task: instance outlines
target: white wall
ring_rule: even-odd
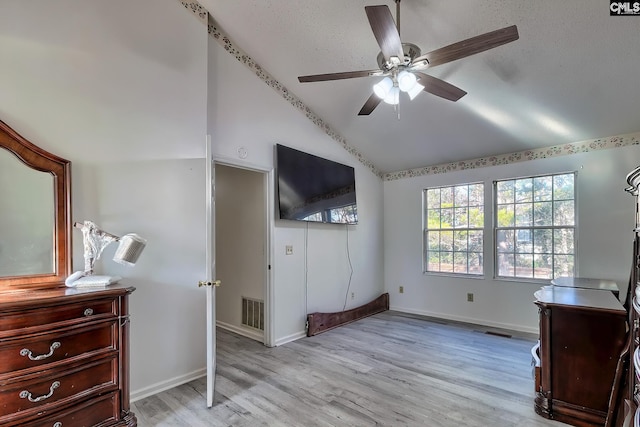
[[[74,0],[1,0],[0,5],[0,118],[36,145],[72,161],[73,220],[91,219],[107,231],[118,235],[135,231],[148,240],[147,247],[133,270],[109,261],[116,247],[108,247],[96,269],[100,272],[123,275],[137,289],[131,299],[131,375],[132,397],[137,398],[202,374],[205,366],[205,338],[204,293],[196,286],[205,274],[204,136],[209,132],[217,144],[216,156],[239,163],[237,148],[244,145],[250,154],[245,162],[267,170],[273,167],[273,144],[278,142],[356,167],[360,224],[349,229],[349,244],[353,273],[351,288],[356,294],[347,307],[368,301],[383,292],[382,181],[362,165],[207,36],[206,27],[176,0],[157,0],[81,2]],[[305,225],[276,222],[273,226],[272,289],[275,295],[275,338],[278,344],[303,335],[306,311],[304,246]],[[309,253],[313,259],[308,282],[309,310],[341,311],[347,284],[346,233],[344,226],[309,226]],[[81,232],[73,232],[74,270],[83,269]],[[284,245],[294,244],[294,254],[285,258]]]
[[[196,283],[204,277],[204,136],[206,132],[206,30],[175,0],[157,0],[81,2],[73,0],[3,0],[0,4],[0,118],[29,140],[49,151],[71,160],[73,221],[92,220],[107,231],[119,235],[133,231],[148,239],[148,245],[134,268],[126,268],[110,261],[116,245],[108,247],[98,267],[99,271],[121,275],[138,290],[131,296],[131,382],[134,398],[158,386],[167,385],[201,373],[204,366],[204,298]],[[83,268],[82,234],[75,229],[73,237],[75,271]]]
[[[390,294],[392,309],[537,333],[537,310],[533,303],[533,294],[541,284],[493,279],[493,250],[491,225],[485,229],[485,279],[442,276],[422,273],[422,189],[429,187],[481,181],[485,183],[485,215],[489,216],[485,223],[491,224],[492,206],[492,180],[577,170],[577,239],[577,276],[615,279],[621,283],[621,299],[624,295],[631,267],[632,231],[635,224],[633,199],[624,191],[626,174],[639,165],[640,146],[626,147],[504,165],[384,182],[385,285]],[[470,303],[465,300],[468,292],[474,293],[475,301]],[[404,286],[404,294],[397,292],[400,285]]]
[[[275,220],[274,224],[272,261],[273,269],[273,289],[275,296],[275,335],[277,344],[302,336],[307,314],[314,311],[341,311],[344,306],[344,298],[348,287],[355,297],[347,301],[346,309],[369,302],[383,292],[383,220],[382,181],[267,85],[215,42],[209,44],[209,127],[215,146],[216,157],[227,162],[268,170],[274,167],[274,145],[278,143],[355,167],[359,225],[347,226],[319,224],[306,226],[306,223]],[[243,146],[248,152],[246,159],[239,159],[238,150]],[[293,255],[285,255],[285,245],[293,245]],[[347,236],[349,251],[347,255]]]

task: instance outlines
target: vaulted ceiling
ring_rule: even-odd
[[[383,172],[403,170],[640,131],[640,16],[610,16],[608,1],[558,0],[401,0],[401,41],[416,44],[425,53],[461,40],[511,25],[518,26],[519,40],[463,59],[428,69],[426,73],[444,80],[469,93],[455,103],[424,92],[412,101],[403,97],[398,111],[383,102],[368,116],[358,116],[358,112],[372,92],[372,87],[381,77],[368,77],[324,82],[300,83],[296,77],[303,75],[375,69],[379,48],[364,10],[364,6],[384,4],[396,15],[396,3],[388,0],[320,0],[199,0],[230,39],[296,96]]]

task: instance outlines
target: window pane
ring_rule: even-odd
[[[574,199],[574,174],[564,174],[562,175],[557,175],[553,177],[553,196],[554,200]]]
[[[428,268],[427,266],[428,271],[440,271],[440,253],[438,252],[428,252]]]
[[[428,189],[427,192],[427,207],[430,208],[440,208],[440,188],[436,188],[434,189]]]
[[[475,252],[482,253],[483,249],[483,231],[469,231],[469,251]]]
[[[453,251],[453,231],[442,231],[441,234],[440,246],[441,250],[452,251]]]
[[[453,272],[453,252],[441,252],[440,255],[440,271],[443,272]]]
[[[456,208],[454,209],[455,213],[455,228],[468,228],[469,224],[468,223],[468,210],[465,206],[465,208]]]
[[[533,277],[533,255],[523,254],[515,254],[516,266],[516,276],[520,277],[531,278]]]
[[[517,253],[533,253],[533,243],[531,237],[531,230],[527,229],[523,230],[516,230],[515,235],[516,233],[516,244],[515,248]]]
[[[479,206],[475,207],[469,207],[469,227],[474,228],[484,228],[484,206]]]
[[[498,276],[513,277],[515,273],[514,266],[514,254],[502,253],[498,255]]]
[[[453,207],[453,187],[444,187],[446,188],[441,188],[441,206],[444,207]]]
[[[534,178],[533,182],[534,192],[534,201],[552,201],[552,177],[548,176],[543,177],[538,177]]]
[[[469,258],[469,265],[468,274],[482,274],[483,272],[482,257],[482,253],[471,252],[468,254]]]
[[[467,253],[465,252],[454,252],[454,272],[461,273],[465,273],[468,271],[467,264]]]
[[[574,254],[574,229],[555,229],[554,232],[554,252],[557,254]]]
[[[452,228],[454,223],[454,213],[452,208],[441,209],[441,223],[440,227],[444,229],[448,228]]]
[[[514,188],[514,181],[500,181],[502,182],[497,182],[496,186],[497,190],[497,203],[502,204],[515,203]]]
[[[534,255],[534,278],[545,279],[549,279],[553,278],[552,262],[553,256],[549,254],[543,255]]]
[[[554,257],[554,277],[573,276],[574,268],[574,255],[558,255]]]
[[[515,183],[515,203],[527,202],[531,202],[533,199],[533,179],[518,179]]]
[[[428,250],[431,251],[439,251],[440,247],[440,232],[436,231],[431,231],[427,233],[428,245]]]
[[[468,242],[467,238],[468,234],[467,231],[456,231],[454,237],[454,250],[457,251],[465,251],[465,253],[468,249]]]
[[[533,218],[532,205],[531,203],[526,203],[522,204],[515,204],[515,226],[517,227],[528,226],[532,225]]]
[[[497,233],[497,244],[498,252],[513,252],[515,247],[515,232],[512,230],[499,230]]]
[[[440,213],[441,213],[440,209],[428,209],[427,214],[427,228],[430,229],[439,229],[440,227],[440,220],[441,222]]]
[[[484,185],[482,184],[469,185],[469,206],[484,206]]]
[[[557,201],[553,203],[554,207],[554,225],[574,225],[574,200],[568,201]]]
[[[534,253],[543,254],[549,254],[553,252],[552,239],[553,233],[551,229],[540,229],[538,230],[534,230]]]
[[[466,186],[458,186],[454,188],[455,196],[455,206],[468,206],[468,186],[464,185]]]
[[[552,208],[553,204],[550,202],[535,202],[534,205],[534,224],[537,226],[549,226],[553,225],[552,216]]]
[[[514,205],[510,204],[508,205],[498,205],[497,212],[497,223],[498,227],[509,227],[514,225],[515,221]]]

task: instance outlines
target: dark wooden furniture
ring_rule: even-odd
[[[7,292],[0,293],[0,409],[0,426],[53,426],[57,427],[102,426],[135,426],[137,422],[134,414],[129,411],[129,328],[128,295],[135,289],[117,286],[98,290],[64,288]]]
[[[593,278],[569,277],[561,277],[552,279],[550,283],[555,286],[579,288],[584,289],[598,289],[612,292],[616,298],[619,298],[619,288],[616,281],[612,280]]]
[[[635,210],[635,221],[632,265],[626,305],[628,309],[628,319],[630,331],[627,366],[625,398],[626,415],[624,425],[640,427],[640,335],[639,331],[640,313],[640,288],[638,284],[640,276],[640,166],[626,176],[629,187],[625,190],[634,196]]]
[[[70,162],[45,151],[26,140],[0,121],[0,151],[5,167],[2,172],[10,170],[23,177],[21,167],[45,173],[42,199],[53,200],[47,212],[39,203],[40,199],[26,189],[27,184],[11,177],[0,181],[0,194],[27,194],[31,202],[17,210],[17,216],[28,218],[27,227],[33,224],[31,208],[38,212],[45,212],[45,236],[43,248],[33,247],[34,252],[51,254],[43,264],[33,271],[17,269],[0,270],[0,425],[4,427],[18,426],[75,427],[91,426],[110,427],[136,427],[136,416],[130,412],[129,367],[129,320],[128,297],[135,288],[119,285],[98,289],[77,289],[65,287],[64,281],[71,271]],[[3,232],[0,248],[0,265],[11,267],[16,264],[6,239],[8,233],[17,242],[32,236],[28,233],[20,234],[20,228],[13,223],[17,218],[0,209],[0,222]],[[35,254],[27,252],[17,259],[28,266]]]
[[[535,293],[535,304],[539,307],[540,319],[540,336],[539,347],[536,352],[539,356],[539,365],[536,370],[536,386],[535,409],[541,416],[574,425],[587,427],[604,426],[608,414],[610,397],[614,384],[619,357],[625,345],[626,337],[626,310],[612,293],[599,290],[568,287],[545,286]]]

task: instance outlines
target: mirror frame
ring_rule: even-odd
[[[0,146],[11,152],[25,165],[36,170],[49,173],[53,176],[54,206],[55,211],[54,228],[54,270],[52,274],[48,273],[32,275],[0,277],[0,292],[20,288],[50,288],[64,286],[64,281],[69,275],[71,271],[71,186],[71,162],[46,151],[38,147],[21,136],[6,124],[0,120]]]

